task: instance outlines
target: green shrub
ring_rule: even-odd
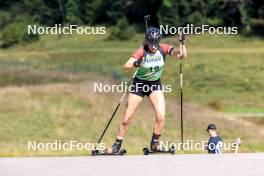
[[[264,20],[262,19],[252,19],[250,22],[251,31],[253,35],[261,36],[264,37]]]
[[[225,22],[221,19],[216,17],[214,18],[208,18],[207,21],[208,25],[218,27],[218,26],[222,26],[224,23]]]
[[[7,24],[7,23],[11,21],[11,17],[10,13],[4,11],[0,11],[0,26],[1,28]]]
[[[130,26],[126,19],[127,18],[123,18],[119,20],[118,19],[117,25],[112,28],[111,33],[109,37],[111,39],[128,40],[132,38],[133,38],[133,35],[134,37],[136,31],[135,30],[133,26]]]
[[[4,27],[1,33],[0,38],[0,45],[2,48],[6,48],[11,46],[14,44],[24,42],[28,42],[39,39],[38,38],[38,35],[29,35],[27,32],[27,25],[30,23],[25,19],[18,19],[4,26]]]

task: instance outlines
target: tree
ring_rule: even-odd
[[[159,23],[164,24],[180,26],[187,25],[185,24],[190,23],[196,25],[201,25],[206,23],[206,19],[209,7],[208,6],[205,2],[204,0],[193,0],[190,2],[188,2],[184,0],[176,0],[178,1],[172,0],[164,0],[162,5],[158,13]]]
[[[78,10],[77,1],[75,0],[67,0],[67,2],[65,6],[66,16],[65,18],[66,22],[70,23],[71,24],[77,24],[81,23],[81,21],[78,15]]]

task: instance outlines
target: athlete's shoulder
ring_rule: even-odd
[[[166,55],[167,54],[172,54],[172,53],[174,49],[174,47],[173,46],[169,44],[161,43],[160,46]]]
[[[218,137],[218,141],[223,141],[221,137],[220,136],[216,136]]]
[[[133,53],[132,57],[133,57],[138,60],[143,58],[144,54],[144,50],[143,46],[139,48]]]

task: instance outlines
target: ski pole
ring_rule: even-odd
[[[146,15],[145,17],[144,15],[145,27],[146,32],[148,29],[148,22],[150,19],[150,15]]]
[[[180,122],[181,130],[181,149],[183,153],[183,78],[182,63],[182,57],[180,60],[180,118],[181,124]]]
[[[181,55],[180,60],[180,120],[181,136],[181,150],[183,154],[183,71],[182,64],[183,60],[182,55],[182,42],[180,45],[180,57]],[[183,34],[180,34],[180,38],[182,41]]]
[[[101,141],[105,134],[108,128],[116,113],[119,108],[119,107],[121,104],[123,100],[124,99],[127,92],[127,89],[123,94],[118,103],[113,113],[112,114],[112,115],[107,124],[97,143],[96,144],[95,150],[97,149],[98,145]],[[128,85],[128,87],[130,86],[134,79],[136,75],[137,71],[138,70],[136,70],[133,75],[133,76],[130,81]]]
[[[150,20],[150,15],[146,15],[145,17],[144,15],[145,27],[145,33],[147,33],[147,31],[149,28],[148,20],[149,22]],[[146,45],[146,39],[144,39],[143,45]]]

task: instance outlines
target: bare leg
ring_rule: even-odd
[[[123,117],[122,120],[118,133],[117,138],[118,139],[122,140],[124,137],[128,129],[129,123],[131,122],[132,118],[133,115],[141,102],[143,98],[137,95],[130,93],[128,97],[127,106]]]
[[[155,91],[151,93],[149,97],[150,101],[155,112],[155,115],[156,119],[154,125],[153,133],[152,138],[150,144],[150,149],[153,151],[157,151],[161,150],[160,146],[159,145],[159,138],[160,136],[165,123],[165,103],[164,96],[162,91]]]
[[[149,97],[150,101],[155,112],[155,114],[156,120],[155,120],[153,133],[159,135],[160,135],[164,126],[165,122],[165,102],[164,95],[162,91],[155,91],[151,93]]]

